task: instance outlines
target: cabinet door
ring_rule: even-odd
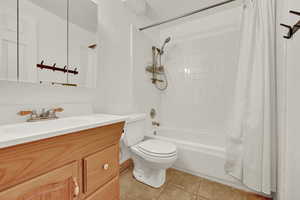
[[[117,177],[111,181],[95,192],[89,197],[85,200],[120,200],[119,177]]]
[[[0,193],[0,199],[13,200],[75,200],[79,194],[79,187],[77,181],[78,170],[78,166],[76,162],[74,162],[58,169],[38,177],[16,186],[9,189]]]

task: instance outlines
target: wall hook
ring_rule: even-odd
[[[52,66],[44,65],[44,61],[42,61],[41,64],[37,64],[37,68],[44,69],[46,69],[54,71],[59,71],[64,73],[68,73],[76,75],[80,73],[77,71],[77,67],[75,70],[70,70],[66,67],[68,66],[64,66],[64,68],[62,68],[56,67],[56,63],[55,62]]]
[[[54,63],[53,67],[53,71],[55,71],[56,65],[56,63]]]
[[[284,36],[284,38],[289,39],[291,39],[296,33],[300,28],[300,19],[296,24],[292,26],[284,24],[280,24],[280,25],[289,29],[287,36]],[[295,11],[291,10],[290,13],[295,15],[300,16],[300,12]]]
[[[284,36],[284,38],[289,39],[292,37],[293,28],[291,26],[284,24],[280,24],[280,25],[289,29],[288,34],[287,32],[287,36]]]
[[[299,32],[300,26],[300,19],[295,25],[291,26],[290,26],[286,24],[279,24],[282,26],[289,29],[289,31],[286,36],[282,36],[287,39],[291,39],[297,32],[298,30]],[[290,10],[290,13],[295,15],[300,16],[300,12],[294,11],[295,10]]]
[[[291,10],[290,13],[293,14],[300,16],[300,12],[295,11]]]

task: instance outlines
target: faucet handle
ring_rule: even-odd
[[[56,115],[56,113],[61,112],[65,111],[64,110],[64,109],[60,107],[58,108],[54,108],[49,110],[48,113],[48,117],[51,118],[58,118]]]
[[[57,113],[55,112],[63,112],[64,110],[64,109],[60,107],[59,108],[55,108],[54,107],[53,112]]]
[[[18,115],[23,116],[29,115],[33,114],[33,111],[21,111],[17,113]]]
[[[30,116],[30,118],[26,120],[29,121],[34,121],[38,119],[39,117],[36,111],[37,110],[33,110],[31,111],[21,111],[18,113],[17,114],[21,116],[31,115]]]

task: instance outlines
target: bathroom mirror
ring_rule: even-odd
[[[78,74],[69,73],[67,78],[67,82],[73,84],[84,87],[93,88],[95,87],[96,75],[96,66],[97,58],[96,60],[97,48],[98,48],[97,43],[97,5],[94,1],[90,0],[69,0],[69,26],[68,28],[69,32],[68,36],[69,41],[68,60],[70,70],[78,72]]]
[[[19,0],[19,39],[20,37],[19,46],[19,68],[21,69],[31,76],[28,80],[29,82],[50,83],[61,83],[65,82],[66,74],[62,72],[50,70],[45,68],[38,68],[38,64],[42,64],[45,66],[52,66],[63,67],[67,65],[67,8],[68,0]]]
[[[97,28],[97,4],[92,0],[0,0],[0,37],[1,41],[0,46],[0,79],[4,80],[24,82],[32,82],[42,84],[77,86],[90,88],[95,87],[96,76]]]
[[[17,60],[17,32],[18,28],[17,23],[17,1],[7,0],[1,0],[0,3],[0,80],[4,80],[17,81],[20,79],[25,79],[24,74],[19,70]]]

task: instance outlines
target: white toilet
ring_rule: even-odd
[[[145,122],[146,114],[135,114],[133,115],[129,115],[125,125],[124,134],[124,143],[130,150],[134,164],[134,168],[133,173],[134,177],[139,181],[155,188],[161,187],[165,183],[166,177],[166,169],[170,168],[173,165],[177,158],[177,149],[174,144],[159,140],[153,139],[144,140],[145,131]]]

